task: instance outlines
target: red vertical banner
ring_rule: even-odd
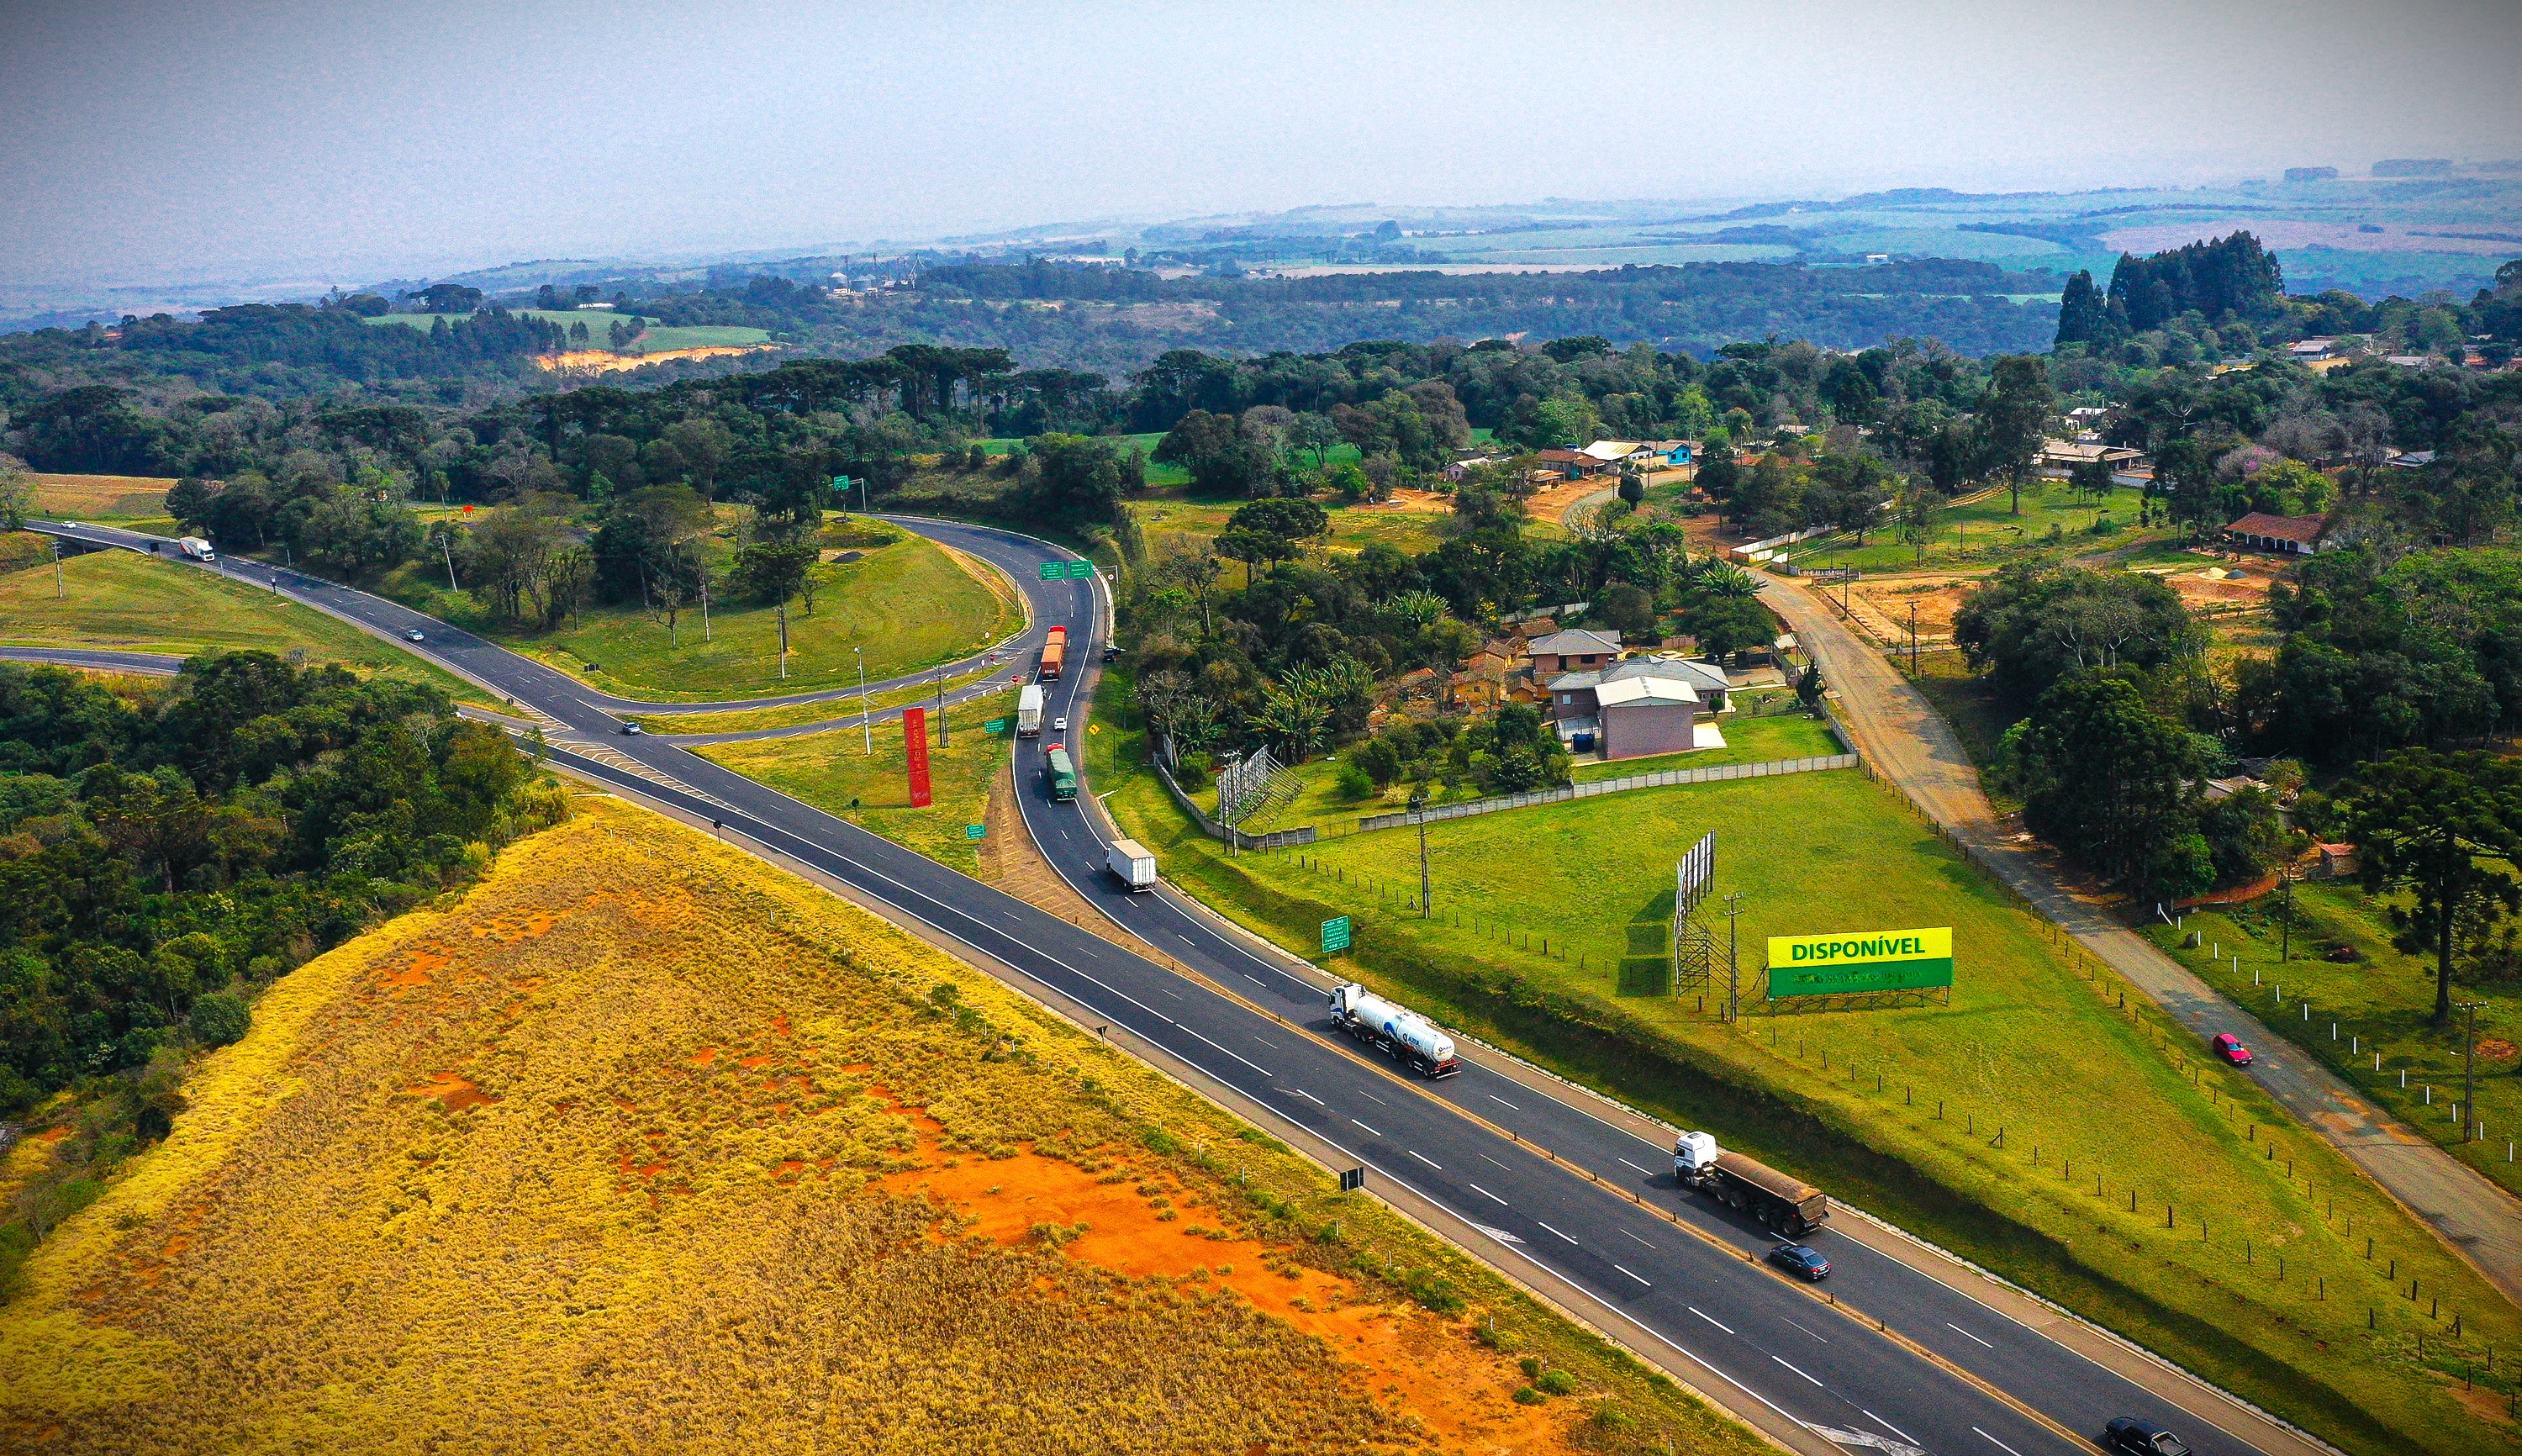
[[[922,808],[931,805],[931,792],[925,708],[913,706],[906,709],[903,721],[906,738],[910,800],[911,807]]]

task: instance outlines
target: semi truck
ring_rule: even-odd
[[[1125,888],[1132,893],[1151,892],[1156,886],[1158,877],[1156,861],[1152,854],[1132,839],[1122,838],[1112,842],[1107,851],[1107,866]]]
[[[178,540],[179,550],[185,557],[204,562],[216,561],[215,551],[208,540],[192,537],[185,537]]]
[[[1040,679],[1044,681],[1056,681],[1060,679],[1065,650],[1067,632],[1064,626],[1051,627],[1041,659]]]
[[[1043,688],[1038,684],[1027,684],[1020,691],[1016,717],[1016,732],[1021,739],[1040,736],[1046,698]]]
[[[1822,1227],[1829,1217],[1828,1198],[1820,1190],[1740,1153],[1723,1151],[1712,1134],[1695,1131],[1682,1134],[1674,1151],[1675,1177],[1682,1189],[1707,1192],[1727,1206],[1750,1213],[1773,1233],[1798,1239]]]
[[[1078,790],[1078,778],[1064,745],[1052,745],[1046,754],[1046,776],[1051,798],[1054,801],[1070,801],[1076,798]]]
[[[1348,983],[1331,991],[1330,1001],[1335,1026],[1346,1034],[1412,1066],[1419,1073],[1433,1080],[1455,1075],[1461,1070],[1452,1041],[1424,1017],[1374,995],[1360,984]]]

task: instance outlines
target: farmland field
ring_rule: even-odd
[[[2069,491],[2064,482],[2047,482],[2044,490],[2024,492],[2021,516],[2010,514],[2010,493],[2000,488],[1945,507],[1939,518],[1936,538],[1927,544],[1923,563],[1917,545],[1899,540],[1889,527],[1869,532],[1864,547],[1845,544],[1798,551],[1793,558],[1798,569],[1854,568],[1870,572],[1994,565],[2044,551],[2060,556],[2126,547],[2170,533],[2138,534],[2134,529],[2141,492],[2119,486],[2099,505]],[[2095,536],[2090,529],[2102,513],[2122,529],[2115,533]]]
[[[762,329],[739,326],[667,326],[650,323],[622,352],[640,354],[702,347],[754,347],[770,343],[770,335]],[[607,309],[565,310],[512,309],[516,316],[555,323],[565,329],[578,322],[587,325],[590,337],[584,348],[611,351],[610,327],[624,316]],[[367,319],[369,324],[409,326],[427,332],[442,315],[426,313],[391,313]]]
[[[2485,1342],[2522,1336],[2515,1308],[2350,1165],[2149,1008],[2055,948],[2047,931],[1878,785],[1852,771],[1629,793],[1434,824],[1427,832],[1436,919],[1416,915],[1417,836],[1404,830],[1344,835],[1293,852],[1224,857],[1134,764],[1136,743],[1111,730],[1092,768],[1115,817],[1186,889],[1299,955],[1312,952],[1318,923],[1342,913],[1357,918],[1358,948],[1334,967],[1685,1125],[1703,1125],[2132,1337],[2354,1451],[2515,1449],[2515,1428],[2472,1413],[2443,1384],[2484,1374]],[[1954,930],[1959,979],[1948,1004],[1771,1009],[1759,1000],[1765,935],[1949,925]],[[1673,862],[1705,830],[1717,830],[1716,888],[1744,893],[1740,931],[1751,1013],[1731,1029],[1702,1009],[1701,992],[1667,995]],[[1098,703],[1113,726],[1127,701],[1118,688]],[[1720,963],[1728,927],[1709,907]],[[2405,1298],[2410,1277],[2434,1295]]]
[[[465,681],[334,618],[226,578],[121,550],[106,550],[69,558],[62,564],[63,598],[55,597],[55,574],[46,563],[0,575],[0,643],[157,652],[178,657],[208,650],[259,649],[282,653],[303,651],[309,661],[341,663],[357,671],[434,682],[462,702],[496,707],[496,700]]]
[[[127,522],[164,518],[164,494],[176,484],[174,478],[35,473],[35,511],[37,515],[62,519]]]
[[[583,800],[577,820],[511,848],[460,902],[409,915],[298,968],[260,998],[250,1036],[200,1064],[172,1132],[37,1248],[0,1321],[0,1446],[27,1452],[406,1451],[413,1450],[1017,1452],[1343,1451],[1755,1452],[1754,1439],[1435,1241],[1335,1189],[1313,1165],[921,943],[700,834],[606,800]],[[1518,1403],[1518,1349],[1569,1372],[1572,1394]]]

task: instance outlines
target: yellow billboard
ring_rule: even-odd
[[[1770,937],[1768,941],[1770,997],[1851,994],[1948,987],[1953,984],[1952,930],[1947,927],[1870,932]]]

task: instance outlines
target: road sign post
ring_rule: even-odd
[[[1340,1174],[1340,1186],[1343,1194],[1362,1190],[1365,1186],[1366,1169],[1362,1166],[1342,1170]]]
[[[1322,922],[1320,929],[1323,952],[1326,956],[1348,950],[1352,944],[1352,921],[1350,916],[1342,916]]]

